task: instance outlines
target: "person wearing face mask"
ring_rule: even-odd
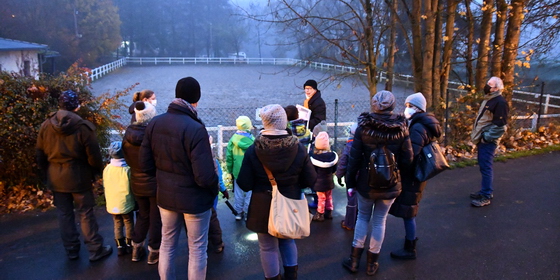
[[[420,182],[415,179],[414,172],[415,160],[410,168],[405,168],[401,169],[401,175],[402,191],[389,210],[389,214],[403,219],[405,230],[405,235],[404,248],[391,252],[391,257],[399,259],[416,259],[416,244],[418,239],[416,237],[416,225],[415,218],[418,214],[419,204],[422,198],[422,194],[427,182]],[[409,121],[409,131],[414,157],[415,159],[424,146],[428,145],[434,138],[439,138],[442,134],[442,130],[439,122],[432,113],[426,113],[426,100],[422,93],[418,92],[407,97],[405,101],[405,106],[404,115]]]
[[[507,130],[507,122],[509,110],[509,106],[506,100],[501,94],[504,88],[503,81],[498,77],[491,77],[484,88],[484,98],[475,121],[471,135],[472,142],[477,145],[478,153],[478,162],[482,178],[479,191],[470,194],[472,206],[481,207],[489,205],[493,196],[493,159],[499,140]]]
[[[155,107],[157,104],[157,100],[154,91],[147,89],[143,89],[145,90],[135,92],[133,95],[133,103],[129,108],[129,113],[132,115],[131,120],[131,124],[135,122],[136,122],[136,117],[134,109],[135,107],[135,103],[138,101],[148,102]]]

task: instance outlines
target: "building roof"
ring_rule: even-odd
[[[48,49],[47,45],[33,43],[15,40],[8,39],[4,38],[0,38],[0,51],[4,51],[25,50],[39,50]]]

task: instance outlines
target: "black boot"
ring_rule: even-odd
[[[409,240],[405,238],[404,247],[404,248],[390,253],[391,257],[399,259],[416,259],[416,243],[418,239],[413,240]]]
[[[132,248],[132,239],[127,238],[125,239],[126,245],[127,254],[131,254],[133,249]]]
[[[367,254],[367,267],[366,274],[370,276],[374,275],[377,272],[379,265],[377,261],[378,261],[379,254],[372,253],[368,251]]]
[[[118,256],[121,256],[127,254],[127,250],[125,240],[126,239],[122,238],[120,239],[115,239],[115,240],[117,247],[117,252]]]
[[[297,279],[297,275],[298,265],[294,265],[296,266],[284,266],[284,280],[290,280]]]
[[[273,277],[269,278],[267,278],[265,277],[266,280],[282,280],[281,275],[279,274]]]
[[[356,273],[358,270],[359,265],[361,256],[364,250],[364,248],[360,248],[352,247],[352,249],[350,257],[344,260],[343,261],[342,265],[352,273]]]
[[[327,219],[333,219],[332,214],[332,210],[325,210],[324,214],[324,218]]]

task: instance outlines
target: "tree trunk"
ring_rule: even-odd
[[[502,68],[502,60],[504,41],[505,27],[507,19],[507,15],[508,5],[506,0],[496,0],[497,12],[495,27],[494,39],[492,51],[491,66],[491,76],[503,77]]]
[[[476,90],[481,90],[484,86],[488,77],[488,65],[490,50],[490,38],[492,26],[492,19],[494,8],[494,0],[485,0],[482,7],[483,13],[482,19],[480,27],[480,35],[478,49],[478,58],[476,67],[475,82],[475,86]]]
[[[465,0],[466,11],[467,15],[468,34],[467,41],[466,66],[467,76],[467,83],[471,89],[474,84],[473,69],[472,61],[473,63],[473,59],[472,52],[473,54],[474,36],[474,18],[470,7],[472,0]]]
[[[387,90],[392,91],[392,87],[394,80],[394,68],[396,48],[396,37],[397,21],[398,13],[397,15],[398,7],[398,0],[392,0],[391,17],[391,31],[389,41],[388,53],[387,66],[387,80],[385,88]]]
[[[451,64],[452,48],[454,40],[454,33],[456,13],[457,7],[460,0],[447,0],[447,16],[445,36],[446,38],[444,45],[442,63],[441,84],[440,95],[444,97],[448,87],[449,74],[451,70]]]
[[[373,15],[372,6],[370,1],[366,1],[364,6],[366,15],[366,20],[364,28],[365,34],[365,39],[364,46],[366,55],[367,63],[366,67],[368,80],[368,86],[370,93],[370,99],[374,96],[377,91],[377,74],[376,55],[374,51],[373,32]]]
[[[421,7],[422,1],[418,0],[412,2],[412,12],[410,15],[410,19],[412,32],[413,46],[413,57],[412,62],[414,81],[414,90],[417,92],[423,92],[424,90],[422,80],[422,65],[423,59],[422,50],[423,52],[422,43],[421,20]]]
[[[425,23],[424,44],[424,52],[422,68],[422,80],[423,88],[422,92],[426,98],[427,104],[427,108],[432,108],[433,84],[432,86],[433,68],[434,45],[435,39],[435,12],[434,12],[438,5],[432,5],[438,0],[425,0],[425,5],[424,14],[426,18],[424,19]]]
[[[443,98],[440,94],[441,63],[442,53],[442,24],[443,14],[445,9],[444,4],[444,0],[437,0],[433,2],[434,10],[437,6],[436,14],[435,27],[434,56],[433,61],[433,67],[432,84],[433,88],[432,95],[433,102],[432,104],[435,108]]]
[[[512,92],[514,85],[515,65],[515,61],[517,57],[522,22],[524,15],[523,11],[525,7],[525,0],[512,0],[511,4],[512,8],[509,14],[509,16],[506,36],[504,43],[504,50],[502,70],[503,74],[504,90],[503,95],[511,106]]]

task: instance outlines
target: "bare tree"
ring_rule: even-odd
[[[508,18],[508,23],[506,35],[504,42],[504,49],[502,69],[504,85],[504,96],[511,104],[512,92],[514,86],[515,70],[515,62],[517,58],[519,42],[521,31],[521,27],[523,19],[526,0],[512,0],[511,5],[511,9]]]
[[[507,15],[508,5],[506,0],[496,0],[496,19],[494,35],[494,40],[492,46],[492,57],[491,70],[492,76],[502,76],[502,59],[504,38],[506,21],[507,21]]]
[[[488,68],[489,56],[491,47],[490,44],[490,40],[492,25],[492,17],[494,13],[494,0],[485,0],[482,4],[481,10],[483,11],[482,15],[482,19],[480,25],[480,35],[478,45],[478,57],[476,66],[475,81],[475,87],[478,91],[483,88],[486,82],[488,75]]]

